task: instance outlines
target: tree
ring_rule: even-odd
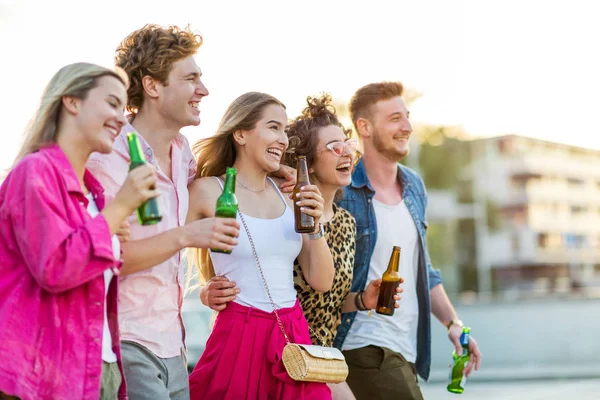
[[[469,161],[469,151],[468,142],[462,140],[465,136],[464,130],[460,127],[450,126],[440,126],[421,124],[414,127],[413,138],[413,147],[418,146],[417,154],[419,171],[427,187],[433,189],[447,189],[456,190],[460,177],[460,171]],[[401,162],[407,165],[412,165],[416,162],[414,153]]]

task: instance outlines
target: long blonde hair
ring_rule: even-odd
[[[74,63],[62,67],[51,79],[44,91],[38,108],[26,129],[23,142],[19,152],[14,161],[13,167],[25,156],[55,142],[58,129],[59,118],[62,107],[62,97],[69,96],[84,100],[90,90],[96,87],[100,77],[112,76],[120,80],[127,87],[128,79],[124,71],[117,69],[113,70],[89,63]]]
[[[224,174],[227,168],[234,164],[236,157],[235,142],[233,136],[234,132],[241,130],[251,130],[255,128],[256,124],[262,117],[264,109],[271,104],[279,105],[285,109],[285,105],[273,96],[258,92],[249,92],[240,96],[230,104],[220,122],[217,131],[213,136],[201,139],[194,144],[192,149],[198,163],[196,178],[211,176],[220,176]],[[215,274],[208,249],[188,249],[188,260],[198,268],[200,284],[206,284]]]

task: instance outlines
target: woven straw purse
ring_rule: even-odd
[[[269,290],[255,247],[248,228],[242,214],[237,210],[250,242],[254,257],[262,279],[265,290],[268,296],[276,317],[280,329],[286,341],[286,345],[283,350],[282,359],[288,375],[294,380],[299,381],[329,383],[339,383],[346,380],[348,373],[348,368],[343,355],[339,349],[331,347],[291,343],[286,333]],[[313,332],[324,344],[322,339]]]

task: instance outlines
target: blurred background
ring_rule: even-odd
[[[286,104],[290,118],[300,113],[307,95],[330,92],[349,127],[346,104],[355,90],[366,83],[397,79],[404,83],[414,129],[411,154],[403,162],[421,173],[428,189],[428,246],[434,265],[441,270],[444,284],[463,321],[472,328],[484,354],[482,370],[472,375],[462,399],[600,399],[600,231],[600,129],[597,121],[600,87],[600,54],[595,50],[600,32],[596,3],[583,0],[345,1],[168,1],[123,2],[0,0],[0,74],[3,78],[0,114],[4,129],[0,140],[0,169],[9,168],[21,142],[21,134],[34,111],[47,80],[63,65],[81,60],[111,66],[116,46],[127,34],[147,23],[189,25],[203,35],[205,43],[196,57],[211,95],[202,100],[202,125],[183,130],[191,142],[213,133],[227,105],[241,93],[255,89],[275,95]],[[422,384],[426,399],[448,399],[456,396],[445,391],[452,349],[440,324],[433,325],[433,367],[430,381]],[[196,290],[187,295],[184,307],[191,366],[199,358],[208,335],[211,312],[199,304]]]

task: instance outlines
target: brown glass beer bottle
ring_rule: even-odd
[[[298,156],[297,169],[297,183],[293,190],[295,226],[295,231],[298,233],[313,233],[315,230],[315,222],[313,217],[301,212],[300,207],[295,203],[301,199],[296,197],[297,193],[299,193],[302,186],[310,185],[308,169],[305,156]]]
[[[387,269],[382,276],[382,283],[380,289],[376,310],[378,314],[390,316],[394,314],[395,307],[394,306],[395,302],[394,297],[396,290],[402,280],[399,274],[399,265],[401,249],[397,246],[394,246]]]

